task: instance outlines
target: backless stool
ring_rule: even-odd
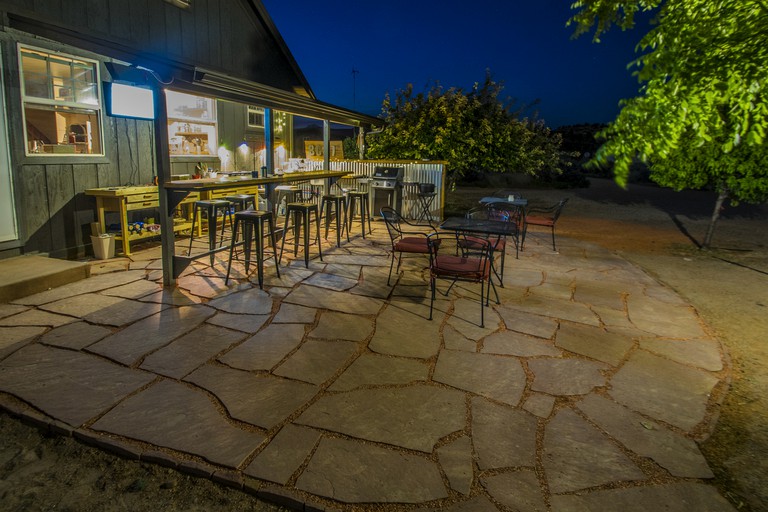
[[[275,187],[276,196],[274,206],[274,213],[276,217],[281,214],[279,210],[282,201],[284,200],[288,203],[302,201],[302,189],[297,185],[279,185]]]
[[[216,232],[218,211],[222,214],[222,221],[221,236],[219,246],[223,244],[226,217],[229,217],[230,225],[232,229],[232,216],[228,214],[232,204],[229,200],[199,200],[194,203],[193,216],[188,253],[188,255],[191,255],[195,230],[195,226],[198,214],[205,212],[208,223],[208,233],[210,257],[211,267],[214,263],[214,249],[216,245]]]
[[[322,260],[322,254],[320,236],[320,219],[318,213],[318,207],[317,203],[298,202],[287,204],[286,209],[283,237],[281,245],[280,257],[281,261],[288,232],[289,223],[292,219],[293,236],[294,242],[294,257],[298,251],[298,241],[302,226],[304,226],[303,241],[305,265],[308,269],[309,257],[309,247],[311,214],[314,213],[316,229],[316,241],[321,262]]]
[[[372,233],[371,226],[371,222],[369,208],[369,193],[366,191],[350,191],[347,193],[348,201],[348,205],[349,217],[347,229],[347,234],[349,237],[349,230],[354,219],[356,205],[359,205],[362,238],[365,239],[366,229],[365,231],[366,217],[368,224],[368,234]]]
[[[336,229],[337,247],[340,247],[341,236],[345,228],[347,232],[347,241],[349,241],[349,231],[347,223],[348,212],[347,211],[347,200],[345,196],[341,195],[326,194],[321,197],[320,222],[325,218],[325,237],[327,240],[329,229],[331,213],[335,214],[336,224]]]
[[[236,211],[242,211],[247,209],[249,204],[251,205],[253,210],[258,210],[257,206],[256,199],[255,195],[249,194],[237,194],[233,195],[227,196],[224,198],[229,201],[236,207]]]
[[[239,227],[242,223],[243,241],[243,250],[245,262],[245,271],[248,275],[251,260],[251,244],[255,241],[256,261],[259,287],[263,289],[264,238],[268,235],[272,246],[272,257],[275,261],[276,275],[280,277],[276,243],[274,217],[271,211],[245,210],[235,213],[232,241],[230,247],[228,267],[224,286],[228,284],[235,247],[237,243]]]

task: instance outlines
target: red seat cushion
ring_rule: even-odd
[[[458,277],[463,279],[478,280],[488,279],[490,268],[490,263],[486,260],[481,267],[478,258],[469,258],[445,254],[438,254],[432,267],[432,272],[435,276],[446,277]]]
[[[554,221],[552,218],[532,216],[528,216],[525,221],[529,224],[544,226],[554,226]]]
[[[428,243],[426,238],[422,237],[404,237],[396,242],[394,247],[395,251],[413,253],[422,253],[427,254],[430,252]]]

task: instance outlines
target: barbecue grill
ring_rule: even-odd
[[[387,206],[392,208],[398,212],[402,211],[402,191],[404,171],[403,167],[388,167],[376,166],[370,182],[370,192],[371,218],[380,218],[380,211],[383,206]]]

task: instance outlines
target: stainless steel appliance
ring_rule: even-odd
[[[371,217],[374,219],[381,219],[380,209],[384,206],[388,206],[399,212],[402,212],[402,191],[404,171],[403,167],[390,167],[376,166],[370,182],[370,193]]]

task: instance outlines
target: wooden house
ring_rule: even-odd
[[[0,0],[0,119],[0,213],[0,258],[32,252],[70,259],[85,256],[94,215],[94,198],[82,193],[91,188],[149,184],[176,175],[193,175],[199,168],[244,173],[265,166],[271,168],[287,165],[289,159],[306,157],[304,141],[294,140],[297,129],[314,121],[361,130],[378,123],[378,119],[318,101],[260,0],[110,0],[88,1],[54,0]],[[166,112],[147,112],[123,111],[146,103],[143,91],[161,91]],[[139,97],[119,103],[121,93],[135,94]],[[157,162],[169,162],[170,172]]]

